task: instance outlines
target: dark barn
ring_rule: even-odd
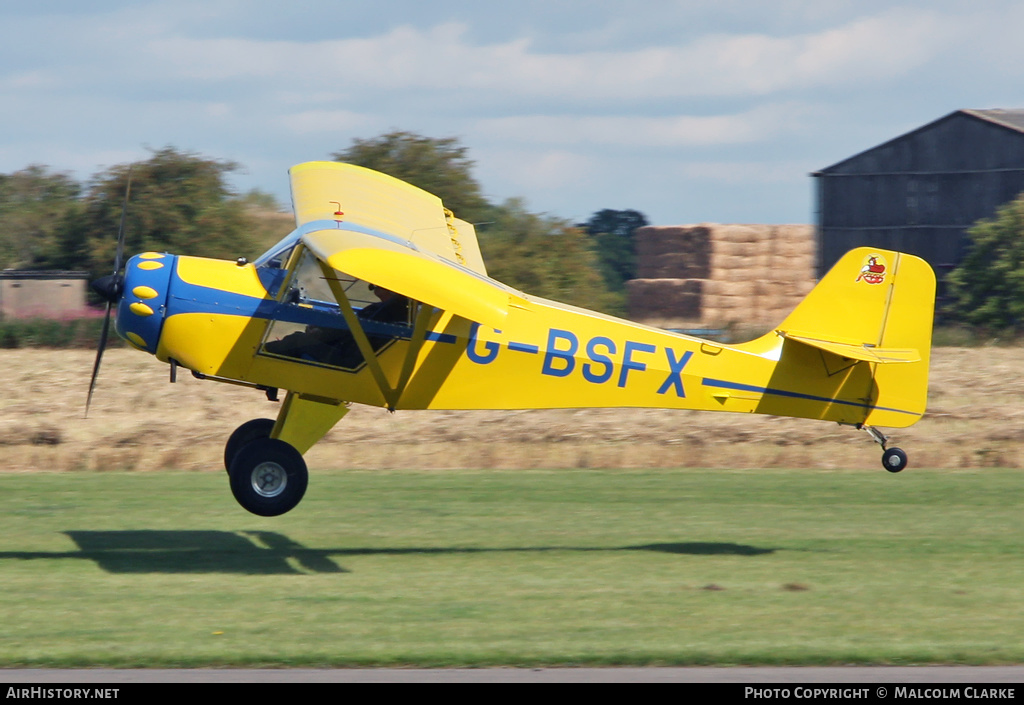
[[[906,134],[815,173],[818,202],[818,277],[822,276],[849,248],[866,245],[918,254],[931,264],[940,280],[965,256],[968,231],[979,219],[993,217],[998,208],[1024,192],[1024,110],[959,110]]]

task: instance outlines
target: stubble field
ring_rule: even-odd
[[[393,469],[679,468],[880,468],[878,447],[862,432],[830,423],[759,416],[661,410],[570,410],[498,412],[397,412],[358,406],[306,456],[310,468]],[[4,454],[3,472],[168,469],[221,471],[223,443],[235,426],[254,417],[275,417],[278,407],[259,392],[180,375],[176,384],[168,384],[167,367],[142,353],[116,348],[106,352],[89,418],[83,416],[93,353],[82,350],[25,349],[0,351],[0,376],[4,391],[0,404],[0,445]],[[1018,373],[1024,363],[1024,349],[1012,347],[938,348],[933,353],[929,409],[924,419],[911,428],[892,431],[892,443],[907,450],[912,468],[1024,467],[1024,377]]]

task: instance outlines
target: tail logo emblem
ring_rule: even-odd
[[[856,280],[858,282],[862,281],[871,284],[881,284],[885,279],[887,266],[884,258],[877,254],[871,254],[865,261]]]

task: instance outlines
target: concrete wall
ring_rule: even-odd
[[[86,293],[87,281],[84,273],[66,272],[25,272],[8,270],[0,273],[0,315],[7,318],[71,318],[82,314],[86,308]]]

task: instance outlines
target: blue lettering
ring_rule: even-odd
[[[625,344],[622,366],[618,381],[618,387],[622,388],[626,386],[628,374],[630,370],[644,371],[647,367],[646,363],[639,362],[632,359],[633,352],[641,352],[652,353],[656,351],[656,346],[648,344],[627,341]]]
[[[613,374],[613,367],[612,360],[607,355],[596,352],[597,346],[602,346],[607,349],[609,354],[614,354],[616,350],[615,342],[606,337],[595,337],[587,343],[587,355],[592,362],[604,366],[604,370],[599,374],[594,373],[594,365],[587,363],[582,366],[582,374],[587,381],[598,384],[607,382]]]
[[[578,337],[569,331],[550,329],[543,366],[542,374],[558,377],[566,377],[573,372],[575,365],[575,360],[574,356],[579,346]],[[564,350],[556,349],[556,343],[559,339],[568,343],[568,348]],[[555,363],[556,359],[564,362],[564,367],[558,367]]]
[[[500,348],[499,344],[493,341],[485,343],[483,347],[486,352],[484,355],[474,350],[478,331],[480,327],[480,323],[473,323],[470,330],[469,341],[467,349],[467,355],[471,361],[480,364],[488,364],[494,361],[498,354]]]
[[[669,376],[658,390],[657,394],[665,394],[670,388],[674,388],[677,396],[681,398],[685,398],[685,394],[683,386],[681,372],[692,356],[692,351],[686,351],[679,360],[676,359],[674,350],[670,348],[665,348],[670,368]]]

